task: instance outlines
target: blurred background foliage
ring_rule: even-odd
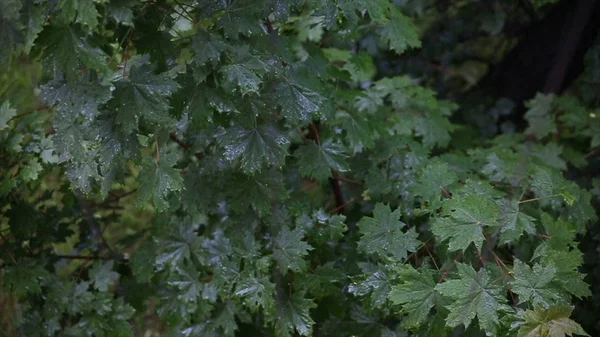
[[[598,33],[600,18],[600,1],[488,0],[395,0],[394,4],[415,20],[421,40],[421,48],[411,50],[399,56],[380,44],[368,26],[351,36],[334,35],[327,43],[344,45],[353,37],[372,58],[376,79],[408,73],[422,85],[432,88],[443,98],[457,103],[460,108],[453,116],[453,121],[464,125],[456,134],[456,147],[465,149],[494,135],[521,132],[527,129],[527,105],[539,91],[551,95],[567,95],[576,101],[561,103],[580,105],[591,111],[600,111],[600,37]],[[19,230],[25,237],[29,225],[39,212],[53,216],[57,222],[50,225],[49,235],[62,235],[68,239],[52,248],[56,254],[66,256],[75,251],[80,255],[97,254],[108,248],[130,255],[150,229],[152,219],[158,221],[151,211],[138,209],[129,194],[137,188],[134,166],[122,184],[115,184],[106,198],[86,198],[72,191],[59,168],[43,171],[47,164],[58,162],[56,154],[50,151],[53,133],[50,121],[52,114],[39,98],[39,84],[43,75],[36,51],[26,57],[18,48],[32,48],[26,41],[16,41],[6,32],[16,29],[14,16],[19,14],[0,4],[0,47],[0,117],[19,121],[14,132],[0,134],[8,152],[0,152],[0,195],[6,195],[9,190],[18,189],[31,204],[11,204],[11,217],[19,218]],[[593,134],[598,128],[589,131],[594,140],[591,147],[582,143],[579,129],[557,129],[556,137],[564,148],[564,155],[569,157],[567,176],[593,192],[593,203],[598,210],[600,194],[600,136]],[[600,247],[600,226],[597,222],[580,240],[580,249],[584,252],[586,280],[592,287],[594,298],[578,302],[573,317],[592,335],[600,335]],[[161,322],[154,315],[152,303],[141,303],[152,289],[131,288],[124,282],[121,290],[128,303],[148,313],[136,316],[135,329],[138,336],[159,336]],[[0,293],[0,336],[16,337],[15,324],[20,314],[19,307],[9,293]],[[59,275],[77,273],[89,265],[90,261],[75,259],[58,259],[54,265]],[[0,218],[0,240],[8,229],[7,218]],[[96,224],[92,227],[87,219],[93,209]],[[20,248],[27,255],[29,242],[23,242]],[[112,226],[115,217],[119,217],[119,226]],[[599,116],[595,115],[589,120],[597,124]],[[112,0],[109,5],[117,5],[121,0]],[[22,188],[39,178],[30,188]],[[116,55],[112,62],[119,62],[120,55]],[[78,240],[84,236],[92,239],[87,241]],[[20,185],[15,185],[15,177],[19,177]]]

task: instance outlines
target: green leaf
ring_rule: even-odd
[[[30,260],[26,260],[14,265],[9,265],[3,268],[3,282],[0,284],[3,289],[8,292],[12,292],[16,297],[21,298],[26,296],[29,294],[38,294],[42,292],[41,284],[49,275],[46,269]]]
[[[258,278],[252,277],[244,278],[241,282],[237,282],[234,295],[243,298],[243,303],[252,310],[256,311],[261,308],[269,315],[273,315],[275,306],[275,285],[270,281],[268,277],[262,277]]]
[[[260,89],[259,87],[262,82],[262,77],[268,66],[255,56],[249,54],[245,47],[241,49],[236,51],[234,62],[235,63],[226,65],[220,68],[220,72],[222,77],[222,85],[224,89],[235,93],[238,89],[243,96],[250,92],[258,94]]]
[[[293,230],[289,230],[287,226],[283,226],[279,234],[274,241],[275,246],[274,248],[273,255],[279,266],[281,273],[286,273],[288,269],[297,272],[301,272],[305,270],[307,265],[305,258],[309,251],[313,249],[310,245],[303,241],[305,233],[301,228],[296,228]]]
[[[42,167],[37,160],[38,159],[32,158],[34,159],[29,160],[27,164],[21,168],[19,175],[21,179],[26,182],[37,180],[39,174],[43,169]]]
[[[519,303],[530,302],[536,307],[540,306],[546,308],[560,300],[560,297],[550,284],[556,273],[556,269],[551,265],[543,267],[539,264],[535,264],[532,268],[515,258],[513,272],[514,280],[511,281],[512,291],[519,296]]]
[[[61,114],[71,122],[80,114],[86,118],[88,122],[92,121],[100,114],[99,110],[102,105],[109,101],[111,94],[110,88],[101,84],[92,78],[88,79],[80,78],[75,84],[71,84],[59,77],[45,84],[42,88],[42,101],[51,106],[55,106],[58,113]]]
[[[325,18],[322,16],[301,16],[295,24],[294,27],[297,31],[298,35],[298,40],[302,42],[306,41],[319,42],[323,36],[324,30],[324,24],[323,22]]]
[[[436,291],[435,293],[436,282],[433,276],[433,271],[423,268],[416,270],[411,266],[404,266],[396,272],[398,272],[399,279],[402,283],[392,286],[389,298],[391,302],[402,307],[403,311],[407,316],[404,325],[409,328],[415,328],[421,326],[428,318],[431,310],[435,304],[436,298]]]
[[[37,40],[44,43],[45,47],[45,52],[43,56],[46,69],[56,75],[61,72],[64,73],[68,82],[74,82],[78,75],[78,71],[84,67],[102,73],[106,72],[107,61],[108,57],[103,50],[95,46],[74,27],[53,27],[42,32]]]
[[[385,305],[391,289],[390,278],[388,274],[390,272],[383,266],[376,265],[369,263],[359,262],[358,265],[362,270],[363,274],[354,279],[352,283],[348,285],[348,292],[356,296],[362,297],[362,296],[370,295],[370,305],[374,308],[378,308]]]
[[[310,120],[313,114],[319,112],[326,99],[315,89],[320,89],[307,86],[311,84],[315,85],[313,81],[301,79],[309,77],[308,73],[304,71],[288,71],[282,82],[276,83],[274,95],[274,100],[277,105],[281,106],[282,112],[288,123],[293,124]]]
[[[96,8],[96,3],[100,3],[107,2],[104,0],[59,0],[57,6],[60,11],[59,19],[64,23],[68,24],[74,21],[90,28],[91,29],[95,29],[98,24],[98,18],[99,14]]]
[[[388,21],[382,25],[382,28],[380,33],[381,37],[386,44],[389,44],[390,49],[399,54],[403,53],[406,49],[413,48],[418,48],[422,46],[416,28],[411,19],[395,8],[391,8],[390,13],[390,17]]]
[[[177,83],[171,79],[168,74],[164,74],[154,75],[152,67],[148,62],[148,57],[144,56],[134,60],[130,60],[131,66],[128,74],[126,71],[124,76],[120,75],[114,83],[115,89],[113,92],[113,97],[108,103],[110,108],[116,112],[116,122],[122,125],[123,130],[127,135],[138,129],[138,125],[142,122],[151,127],[156,129],[161,128],[169,128],[170,125],[174,124],[174,120],[169,116],[169,97],[177,88]]]
[[[473,319],[477,317],[481,328],[488,334],[495,335],[500,322],[499,317],[499,312],[507,307],[504,303],[506,302],[505,294],[501,286],[494,281],[486,270],[482,268],[477,272],[469,265],[458,262],[456,264],[460,278],[448,280],[436,286],[436,290],[440,292],[443,296],[448,298],[453,301],[444,307],[450,311],[446,320],[446,325],[450,327],[455,327],[461,324],[468,327]]]
[[[16,114],[16,110],[11,108],[9,103],[8,101],[4,101],[0,107],[0,130],[6,129],[8,127],[8,123]]]
[[[314,178],[319,181],[324,181],[331,176],[331,169],[340,172],[344,172],[348,170],[348,166],[345,160],[346,156],[343,152],[343,148],[329,139],[323,142],[320,146],[313,142],[310,142],[302,146],[295,152],[295,156],[298,160],[300,164],[299,171],[302,176]]]
[[[431,209],[434,209],[440,206],[440,200],[442,196],[449,197],[448,186],[454,183],[459,179],[446,163],[437,161],[426,166],[422,171],[418,177],[415,185],[411,186],[409,190],[414,194],[421,196],[423,200],[428,204]]]
[[[358,243],[359,248],[369,254],[376,254],[384,258],[389,257],[399,261],[404,260],[407,256],[407,252],[415,252],[421,243],[418,239],[418,234],[413,226],[405,232],[402,231],[406,225],[399,220],[401,214],[399,208],[392,212],[389,205],[379,203],[375,205],[373,217],[364,217],[357,223],[361,236]]]
[[[201,281],[201,274],[194,268],[192,264],[188,264],[186,265],[178,266],[175,270],[174,276],[173,274],[167,283],[178,288],[180,294],[178,298],[184,302],[195,303],[199,300],[205,285]]]
[[[523,316],[524,321],[520,326],[517,337],[536,337],[540,336],[557,337],[573,336],[574,335],[589,336],[582,328],[579,324],[569,318],[574,307],[569,306],[555,306],[547,309],[539,308],[532,310],[526,310]]]
[[[435,235],[440,237],[443,241],[449,240],[449,251],[464,250],[472,243],[474,244],[476,249],[480,250],[484,240],[483,230],[484,226],[493,226],[497,224],[497,219],[499,215],[499,209],[497,205],[475,195],[471,195],[461,199],[456,198],[445,200],[443,206],[442,216],[435,219],[432,225],[432,230]]]
[[[525,118],[529,124],[528,128],[525,130],[525,134],[529,134],[534,135],[537,139],[541,139],[548,135],[556,132],[556,125],[551,115],[552,109],[552,104],[554,99],[554,95],[550,94],[545,95],[545,94],[538,93],[534,98],[525,103],[528,110],[525,114]]]
[[[168,208],[167,198],[171,192],[180,192],[183,188],[183,180],[178,170],[174,169],[175,162],[173,156],[166,153],[161,156],[158,164],[150,159],[146,159],[139,174],[138,179],[140,186],[137,192],[137,201],[138,205],[143,205],[151,200],[159,212],[164,211]]]
[[[310,315],[310,309],[315,308],[316,304],[310,299],[305,298],[305,292],[299,291],[294,293],[291,297],[283,301],[278,301],[277,307],[278,317],[275,328],[276,336],[291,337],[294,330],[301,336],[311,336],[312,334],[314,321]]]
[[[376,22],[380,23],[386,21],[386,17],[385,15],[387,11],[390,6],[390,1],[386,0],[345,0],[343,1],[339,1],[339,4],[343,11],[348,15],[354,15],[358,11],[363,17],[367,12],[371,19]]]
[[[158,270],[162,270],[167,266],[172,270],[176,268],[185,261],[194,261],[198,262],[204,260],[202,252],[202,241],[197,232],[197,226],[188,224],[181,223],[173,226],[168,234],[158,239],[155,246],[157,247],[158,253],[154,262]]]
[[[536,219],[520,211],[519,205],[518,201],[514,200],[510,201],[504,198],[500,204],[501,209],[500,212],[500,216],[497,223],[500,227],[500,238],[499,242],[502,244],[517,242],[521,235],[525,232],[529,234],[536,234],[535,221]]]
[[[90,279],[93,283],[96,289],[102,292],[106,292],[108,289],[108,287],[118,280],[120,275],[112,270],[113,269],[114,261],[109,261],[105,263],[96,263],[89,273]]]
[[[261,170],[263,166],[273,165],[279,168],[284,164],[287,153],[287,147],[290,142],[274,126],[267,125],[248,130],[237,126],[227,129],[221,139],[221,142],[225,148],[225,156],[228,160],[233,161],[241,158],[241,168],[246,173],[253,173]]]
[[[152,241],[146,241],[140,245],[132,255],[130,260],[130,264],[132,272],[136,279],[140,283],[145,283],[150,281],[153,275],[154,267],[155,256],[154,251],[156,249]]]

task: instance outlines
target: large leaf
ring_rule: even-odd
[[[398,219],[401,217],[400,208],[392,212],[389,205],[378,203],[375,207],[373,217],[364,217],[357,223],[361,234],[358,244],[361,249],[370,254],[377,254],[382,257],[389,257],[399,261],[404,260],[407,256],[407,252],[412,252],[416,251],[420,244],[417,233],[414,227],[410,228],[404,233],[403,230],[406,225]]]
[[[481,249],[484,240],[483,229],[486,226],[492,226],[496,225],[499,213],[499,209],[497,205],[475,195],[471,195],[466,197],[449,199],[444,202],[442,216],[436,218],[432,225],[432,232],[443,240],[449,240],[449,248],[451,251],[460,250],[465,250],[472,242],[477,250]]]
[[[458,269],[459,278],[448,280],[436,286],[436,290],[440,292],[443,296],[453,300],[450,304],[445,307],[450,311],[446,320],[447,327],[455,327],[462,324],[467,328],[473,319],[477,316],[479,324],[484,331],[491,335],[495,334],[500,323],[499,316],[499,312],[505,308],[506,298],[501,285],[494,281],[485,269],[481,269],[477,272],[469,265],[458,262],[456,265]]]
[[[578,335],[583,336],[589,336],[582,328],[579,324],[569,318],[574,307],[566,306],[557,306],[546,309],[538,308],[531,310],[526,310],[523,316],[524,320],[519,329],[517,337],[537,337],[541,336],[556,337],[561,337]]]

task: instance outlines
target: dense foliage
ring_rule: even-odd
[[[563,94],[538,93],[525,102],[524,128],[510,120],[521,103],[478,90],[490,64],[498,64],[519,39],[502,31],[509,21],[527,25],[530,11],[542,18],[553,1],[513,1],[255,0],[5,0],[0,2],[0,332],[8,336],[186,336],[568,336],[600,334],[599,307],[598,264],[599,221],[594,207],[600,195],[597,156],[600,143],[600,43],[586,50],[584,71]]]

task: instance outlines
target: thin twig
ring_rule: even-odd
[[[117,260],[122,262],[126,262],[130,261],[126,258],[118,258],[98,256],[94,256],[74,255],[51,255],[54,257],[62,259],[83,260],[101,260],[106,261]]]
[[[364,198],[361,196],[356,198],[355,198],[331,210],[329,213],[333,214],[338,212],[347,206],[362,200]]]
[[[518,201],[518,205],[519,204],[536,201],[548,198],[551,198],[556,197],[562,195],[560,194],[555,194],[553,195],[545,196],[529,199]]]
[[[463,252],[461,251],[454,259],[451,265],[444,273],[438,281],[438,283],[441,283],[443,281],[450,271],[454,266],[455,265],[457,260],[462,256]]]
[[[438,272],[440,271],[440,269],[435,259],[432,254],[428,248],[426,244],[423,245],[423,246],[430,257],[435,267]]]

